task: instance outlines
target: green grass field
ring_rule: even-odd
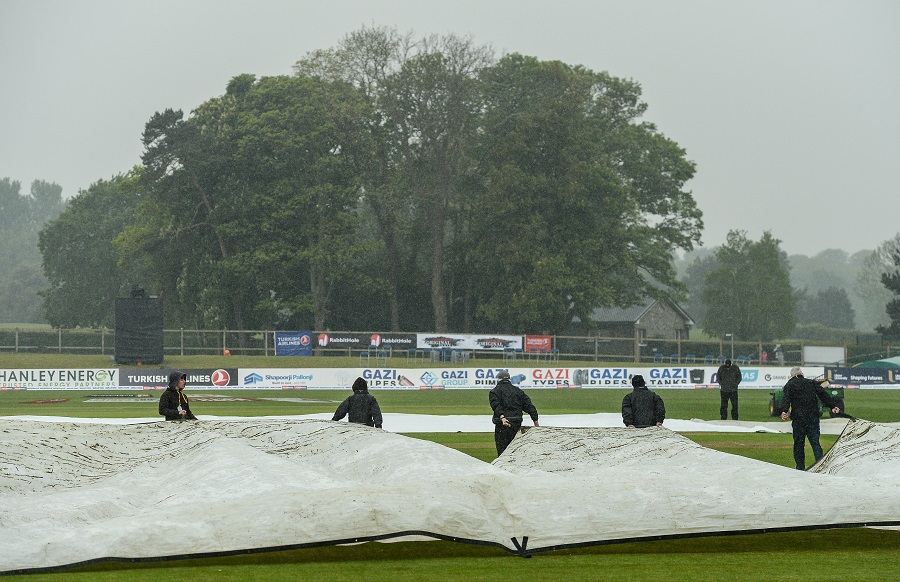
[[[48,574],[9,576],[8,580],[138,581],[166,579],[205,580],[483,580],[516,577],[544,580],[582,579],[589,580],[892,580],[900,569],[900,531],[861,529],[830,530],[725,536],[615,544],[540,554],[526,560],[495,548],[438,541],[424,542],[375,543],[203,559],[141,563],[104,563]],[[426,414],[485,414],[485,433],[429,433],[409,435],[451,447],[489,463],[495,456],[486,391],[374,391],[384,411]],[[144,392],[148,399],[137,402],[86,403],[96,391],[0,391],[0,415],[41,415],[87,417],[155,417],[158,392]],[[300,403],[253,400],[246,402],[196,402],[193,407],[196,414],[257,416],[331,412],[346,395],[339,391],[301,391],[288,394],[311,401]],[[684,435],[705,447],[791,467],[791,435],[752,433],[691,433]],[[533,390],[529,392],[541,414],[618,412],[624,390]],[[900,422],[900,391],[849,391],[846,397],[847,410],[855,416],[878,422]],[[714,390],[661,390],[670,418],[717,419],[719,394]],[[0,368],[44,367],[83,368],[110,365],[108,358],[90,356],[0,355]],[[254,358],[239,363],[237,358],[186,357],[167,359],[167,366],[181,368],[239,367],[248,365],[277,367]],[[744,390],[740,396],[741,420],[769,422],[767,391]],[[252,399],[287,396],[283,391],[201,391],[207,393],[236,395]],[[824,435],[821,443],[827,450],[837,437]],[[338,360],[342,358],[304,358],[303,367],[311,367],[311,360]],[[279,366],[300,366],[278,358]]]

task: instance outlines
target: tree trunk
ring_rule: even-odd
[[[400,315],[398,295],[398,267],[400,259],[395,234],[395,223],[393,218],[377,198],[373,196],[369,200],[375,214],[385,245],[387,268],[387,277],[389,296],[391,331],[400,331]]]
[[[245,328],[243,320],[242,306],[238,297],[232,295],[232,309],[236,328],[241,330]],[[205,190],[200,184],[196,176],[191,176],[193,183],[200,194],[202,201],[207,212],[207,216],[211,216],[214,210],[211,202]],[[213,230],[217,240],[220,252],[220,255],[223,260],[228,258],[229,254],[226,248],[224,240],[218,229],[214,226]],[[244,344],[243,340],[243,336],[239,334],[240,339],[238,344]],[[245,347],[244,345],[239,345],[239,347]]]
[[[324,270],[315,265],[310,265],[310,289],[314,299],[314,329],[318,330],[322,330],[326,329],[325,321],[326,317],[326,288]]]
[[[446,227],[446,213],[448,201],[447,184],[437,186],[433,199],[431,228],[432,226],[431,273],[431,293],[436,332],[448,332],[448,314],[444,280],[444,242]]]

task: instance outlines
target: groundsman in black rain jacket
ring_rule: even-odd
[[[353,394],[342,402],[338,407],[333,417],[332,421],[338,421],[349,415],[348,422],[363,424],[377,428],[382,428],[383,419],[377,400],[374,396],[368,393],[367,384],[363,378],[359,377],[354,382],[352,388]]]
[[[642,375],[635,375],[632,379],[633,391],[629,393],[623,398],[622,407],[623,423],[628,427],[644,428],[654,426],[661,426],[665,419],[666,413],[664,403],[661,397],[653,391],[649,390]]]
[[[184,383],[186,380],[186,374],[177,371],[173,371],[169,374],[168,387],[160,397],[158,411],[160,415],[164,416],[166,420],[198,420],[191,412],[188,397],[183,393]]]

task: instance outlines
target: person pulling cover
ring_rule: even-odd
[[[820,443],[820,401],[831,408],[832,413],[837,414],[841,412],[837,401],[831,397],[825,389],[828,385],[824,386],[817,381],[805,378],[800,367],[793,367],[790,372],[791,376],[783,388],[782,409],[781,416],[782,420],[792,419],[793,453],[796,469],[805,471],[805,440],[809,441],[816,463],[824,456]]]
[[[646,382],[642,375],[633,375],[632,380],[633,391],[625,395],[622,404],[622,411],[623,423],[629,428],[643,428],[662,425],[665,419],[666,412],[663,400],[659,395],[648,389]]]
[[[520,429],[523,419],[523,412],[527,412],[533,421],[534,426],[539,426],[538,419],[538,412],[528,395],[518,387],[511,383],[510,375],[507,370],[501,370],[497,375],[497,385],[489,392],[489,403],[493,412],[492,421],[495,427],[495,443],[498,456],[503,453]]]
[[[383,420],[381,411],[376,398],[368,393],[367,382],[359,376],[352,385],[353,394],[343,401],[338,407],[331,420],[338,421],[349,415],[348,422],[363,424],[377,428],[382,428]]]
[[[186,374],[178,371],[173,371],[169,374],[168,383],[168,387],[163,393],[159,401],[158,411],[160,415],[164,416],[167,421],[172,420],[198,420],[191,412],[188,396],[183,393],[186,381]]]

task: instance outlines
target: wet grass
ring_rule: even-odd
[[[156,415],[155,403],[162,391],[93,390],[46,390],[0,391],[0,415],[45,415],[91,417],[143,417]],[[199,400],[191,407],[195,414],[257,416],[332,412],[350,391],[330,390],[305,390],[301,391],[259,390],[189,389],[185,392],[190,395],[211,394],[243,400],[239,402],[206,402]],[[396,413],[450,415],[456,414],[489,416],[488,390],[374,390],[370,392],[376,396],[383,411]],[[557,414],[620,413],[622,399],[627,391],[620,389],[530,389],[529,393],[541,415]],[[662,389],[656,391],[664,398],[668,418],[717,420],[719,412],[719,394],[717,390]],[[855,390],[846,392],[846,406],[851,415],[877,422],[900,422],[900,390]],[[768,391],[746,389],[740,392],[740,420],[755,422],[779,422],[768,413],[770,395]],[[98,394],[141,395],[147,399],[136,402],[118,402],[90,403],[91,397]],[[300,402],[287,402],[287,398],[304,400]]]
[[[900,532],[868,529],[841,529],[833,530],[718,536],[612,544],[537,554],[526,560],[497,548],[440,541],[424,542],[368,543],[351,546],[325,547],[201,559],[135,563],[101,563],[56,573],[9,576],[4,580],[38,582],[155,582],[162,580],[220,581],[224,580],[273,582],[278,581],[309,580],[394,582],[401,580],[479,581],[512,579],[545,580],[639,581],[650,580],[707,581],[735,580],[758,581],[841,581],[895,579],[900,566]]]

